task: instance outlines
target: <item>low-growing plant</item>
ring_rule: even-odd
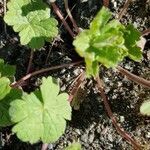
[[[23,141],[33,143],[37,142],[41,140],[45,143],[49,143],[54,142],[64,133],[66,125],[66,121],[64,120],[70,120],[71,118],[71,108],[68,101],[67,102],[68,97],[68,93],[63,93],[59,94],[60,90],[59,85],[55,83],[55,82],[52,78],[52,77],[45,78],[44,76],[42,79],[42,83],[40,87],[40,90],[37,90],[28,94],[20,90],[11,88],[9,85],[10,85],[9,79],[6,77],[1,77],[0,80],[0,101],[0,116],[2,116],[0,120],[0,126],[4,126],[13,125],[12,131],[17,134],[18,138],[22,140]],[[1,74],[5,74],[5,72],[1,72]]]
[[[25,80],[40,73],[69,66],[70,64],[66,64],[52,67],[36,71],[28,74],[16,82],[13,82],[13,78],[15,73],[15,68],[4,63],[4,61],[0,58],[0,116],[2,116],[0,120],[0,126],[4,127],[12,125],[12,132],[16,134],[19,139],[26,142],[34,143],[41,141],[44,143],[52,143],[59,139],[60,136],[64,133],[66,125],[66,120],[71,120],[71,108],[69,102],[71,102],[73,98],[77,98],[77,93],[85,79],[85,75],[84,71],[79,75],[72,90],[68,93],[60,93],[59,85],[56,82],[52,77],[43,77],[41,81],[42,83],[38,89],[28,94],[19,88]],[[111,12],[103,6],[91,23],[89,29],[82,30],[75,38],[73,42],[75,49],[80,56],[84,58],[86,65],[86,77],[93,77],[97,82],[97,86],[103,99],[106,110],[118,132],[131,143],[136,149],[140,149],[140,146],[118,126],[116,121],[110,108],[104,90],[102,83],[99,77],[99,66],[103,65],[108,68],[116,68],[130,79],[147,87],[150,87],[150,82],[136,76],[128,72],[119,66],[118,65],[125,57],[129,57],[135,61],[140,61],[142,57],[141,49],[137,45],[137,43],[140,39],[140,32],[131,24],[125,26],[115,19],[111,19],[112,17]],[[50,9],[47,4],[40,0],[10,0],[7,5],[8,9],[4,19],[7,24],[13,26],[14,32],[19,32],[21,45],[27,45],[34,50],[42,47],[46,41],[51,41],[58,33],[57,20],[50,16]],[[52,1],[51,3],[56,13],[62,20],[72,37],[74,35],[62,16],[54,2]],[[140,110],[142,114],[150,115],[149,108],[149,102],[146,102],[142,105]],[[81,146],[77,143],[65,149],[68,150],[81,149]],[[72,63],[73,66],[82,62]],[[75,21],[72,21],[76,29]],[[70,19],[73,16],[69,15]]]
[[[21,44],[23,45],[27,45],[32,48],[35,49],[37,48],[38,49],[44,46],[44,42],[47,41],[51,41],[53,37],[57,36],[58,32],[57,23],[58,25],[57,20],[52,17],[50,17],[50,11],[51,11],[47,4],[45,3],[41,0],[11,0],[7,5],[8,10],[4,18],[5,22],[9,25],[13,26],[13,28],[15,32],[19,32],[20,40]]]
[[[101,10],[93,20],[90,25],[90,29],[87,29],[81,32],[76,38],[73,43],[79,55],[85,59],[86,65],[86,72],[88,76],[91,75],[95,77],[98,75],[99,71],[99,63],[103,64],[104,66],[108,68],[112,67],[115,68],[118,64],[120,62],[127,56],[136,61],[140,61],[142,57],[142,53],[140,49],[136,44],[140,39],[140,35],[139,31],[134,28],[131,24],[126,27],[119,22],[118,20],[114,19],[110,21],[109,21],[112,16],[110,11],[106,8],[104,6]]]

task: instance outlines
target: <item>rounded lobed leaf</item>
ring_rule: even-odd
[[[53,81],[52,77],[45,78],[45,76],[42,80],[42,84],[40,87],[40,91],[33,92],[29,94],[24,93],[24,94],[21,99],[16,100],[11,103],[11,106],[9,112],[12,122],[16,123],[12,130],[13,132],[17,134],[18,138],[19,138],[23,141],[29,141],[30,143],[34,143],[40,140],[44,143],[50,143],[54,142],[64,133],[66,125],[66,120],[70,120],[71,118],[71,108],[69,102],[67,101],[68,97],[67,93],[58,94],[59,92],[59,86]]]
[[[22,45],[29,45],[29,47],[36,49],[41,48],[44,44],[45,40],[46,42],[48,38],[49,40],[49,41],[58,34],[57,22],[54,18],[50,18],[50,8],[41,0],[35,0],[37,1],[29,0],[12,0],[6,5],[8,6],[8,10],[5,16],[4,17],[5,22],[9,25],[13,26],[13,28],[15,32],[19,32],[20,40]]]
[[[73,43],[78,54],[82,57],[84,57],[86,64],[86,72],[88,76],[93,76],[95,77],[99,71],[99,63],[103,64],[104,66],[108,68],[113,67],[113,68],[117,66],[119,62],[120,62],[127,56],[134,60],[140,60],[142,55],[140,49],[137,45],[136,43],[139,39],[140,34],[137,30],[132,27],[134,26],[128,26],[126,27],[123,25],[117,20],[113,20],[109,21],[111,17],[111,13],[107,8],[103,7],[93,20],[90,25],[90,29],[83,30],[76,38]]]

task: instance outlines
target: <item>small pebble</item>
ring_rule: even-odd
[[[113,139],[112,134],[108,134],[108,140],[112,142],[113,142]]]
[[[147,138],[150,138],[150,133],[149,131],[146,135]]]
[[[94,133],[91,133],[89,136],[88,141],[90,145],[93,141],[94,139]]]
[[[125,121],[125,120],[124,116],[120,116],[120,121],[121,123]]]

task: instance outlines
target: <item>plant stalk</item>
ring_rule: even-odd
[[[55,3],[56,2],[50,2],[54,10],[54,11],[59,18],[62,22],[64,25],[64,26],[71,36],[74,38],[75,35],[74,34],[68,24],[65,20],[62,14],[62,13]]]
[[[42,150],[47,150],[48,148],[48,143],[43,143],[41,149]]]
[[[6,15],[7,7],[7,0],[3,0],[3,5],[4,13],[4,17]],[[4,32],[6,36],[7,37],[8,37],[7,28],[5,21],[4,24]]]
[[[141,148],[134,139],[129,136],[131,135],[128,135],[125,131],[120,128],[120,126],[118,126],[116,119],[113,114],[110,107],[106,96],[104,91],[102,82],[99,77],[98,75],[96,79],[97,83],[97,88],[99,89],[101,96],[102,97],[105,108],[108,114],[108,115],[112,121],[112,122],[116,129],[118,133],[130,143],[132,144],[135,149],[136,150],[141,150]]]
[[[53,70],[54,70],[67,67],[73,65],[71,66],[77,65],[83,62],[84,61],[76,61],[78,62],[74,62],[69,64],[64,64],[56,66],[51,66],[53,67],[46,68],[36,71],[33,72],[26,75],[16,82],[11,84],[10,86],[14,88],[17,88],[18,87],[24,82],[28,79],[36,75],[46,72]]]
[[[68,0],[64,0],[65,8],[68,15],[77,33],[81,32],[80,31],[75,20],[74,19],[69,8],[68,4]]]
[[[48,63],[48,60],[50,56],[54,43],[55,45],[56,39],[54,39],[51,45],[51,47],[50,47],[46,58],[45,65]]]
[[[150,81],[143,78],[135,75],[125,69],[120,66],[117,66],[118,71],[122,74],[126,76],[126,77],[132,81],[134,81],[134,82],[144,86],[145,87],[150,88]]]
[[[140,34],[143,36],[150,34],[150,28],[149,28],[145,30]]]
[[[34,49],[31,49],[29,61],[27,70],[26,74],[28,74],[29,73],[32,66],[32,62],[34,53]]]
[[[126,12],[129,6],[132,1],[133,0],[126,0],[126,1],[121,11],[119,12],[118,17],[117,19],[120,20],[121,20],[121,19]]]

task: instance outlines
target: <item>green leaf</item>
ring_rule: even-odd
[[[0,59],[0,76],[2,76],[9,77],[14,76],[15,72],[15,67],[7,64],[4,64],[4,60],[2,59]]]
[[[90,32],[95,35],[97,36],[100,35],[100,30],[102,30],[107,23],[111,17],[111,12],[107,9],[109,8],[103,7],[102,7],[100,11],[98,13],[93,20],[90,25]]]
[[[8,78],[4,77],[0,77],[0,100],[1,100],[10,92],[11,88],[9,85],[10,85],[10,80]]]
[[[140,39],[140,32],[136,29],[135,29],[133,25],[129,24],[126,28],[125,32],[124,30],[125,45],[128,49],[129,57],[135,61],[140,61],[142,57],[142,55],[141,48],[137,46],[137,43]]]
[[[74,143],[69,146],[64,149],[66,150],[82,150],[81,145],[80,143],[76,142]]]
[[[140,110],[141,114],[145,115],[150,116],[150,101],[146,101],[141,105]]]
[[[11,89],[10,93],[7,94],[4,99],[0,101],[0,126],[5,127],[13,124],[11,121],[9,113],[9,109],[10,105],[11,102],[16,99],[21,98],[21,92],[22,94],[21,90],[15,89]]]
[[[136,29],[132,28],[129,25],[126,29],[119,21],[114,19],[115,20],[108,21],[111,17],[111,13],[107,8],[103,7],[93,20],[90,25],[90,29],[83,30],[76,38],[73,42],[73,46],[74,45],[77,52],[81,57],[84,57],[86,64],[86,72],[88,76],[96,76],[99,71],[98,67],[99,63],[103,64],[104,66],[108,68],[112,67],[113,68],[117,66],[119,62],[121,62],[124,58],[124,57],[128,56],[133,59],[136,60],[141,58],[141,54],[138,47],[136,46],[136,42],[139,38],[139,35]],[[126,43],[131,39],[133,43]],[[133,32],[134,36],[135,37],[130,37]]]
[[[16,100],[11,103],[11,106],[9,112],[12,121],[17,124],[13,127],[12,131],[17,134],[18,138],[22,140],[23,141],[29,141],[30,143],[34,143],[40,140],[44,143],[50,143],[54,142],[64,133],[66,125],[66,120],[70,120],[71,118],[71,108],[69,103],[67,99],[68,95],[65,93],[59,94],[59,86],[55,83],[51,77],[47,77],[49,78],[43,78],[42,80],[42,84],[40,87],[40,91],[33,92],[29,94],[25,93],[24,94],[21,99]]]
[[[13,26],[13,28],[15,32],[19,32],[19,34],[22,46],[23,45],[29,45],[29,47],[37,49],[42,47],[44,45],[44,41],[49,41],[58,34],[58,28],[56,27],[58,23],[57,22],[54,18],[50,17],[50,8],[41,0],[12,0],[7,4],[8,10],[4,18],[5,22],[9,25]]]

